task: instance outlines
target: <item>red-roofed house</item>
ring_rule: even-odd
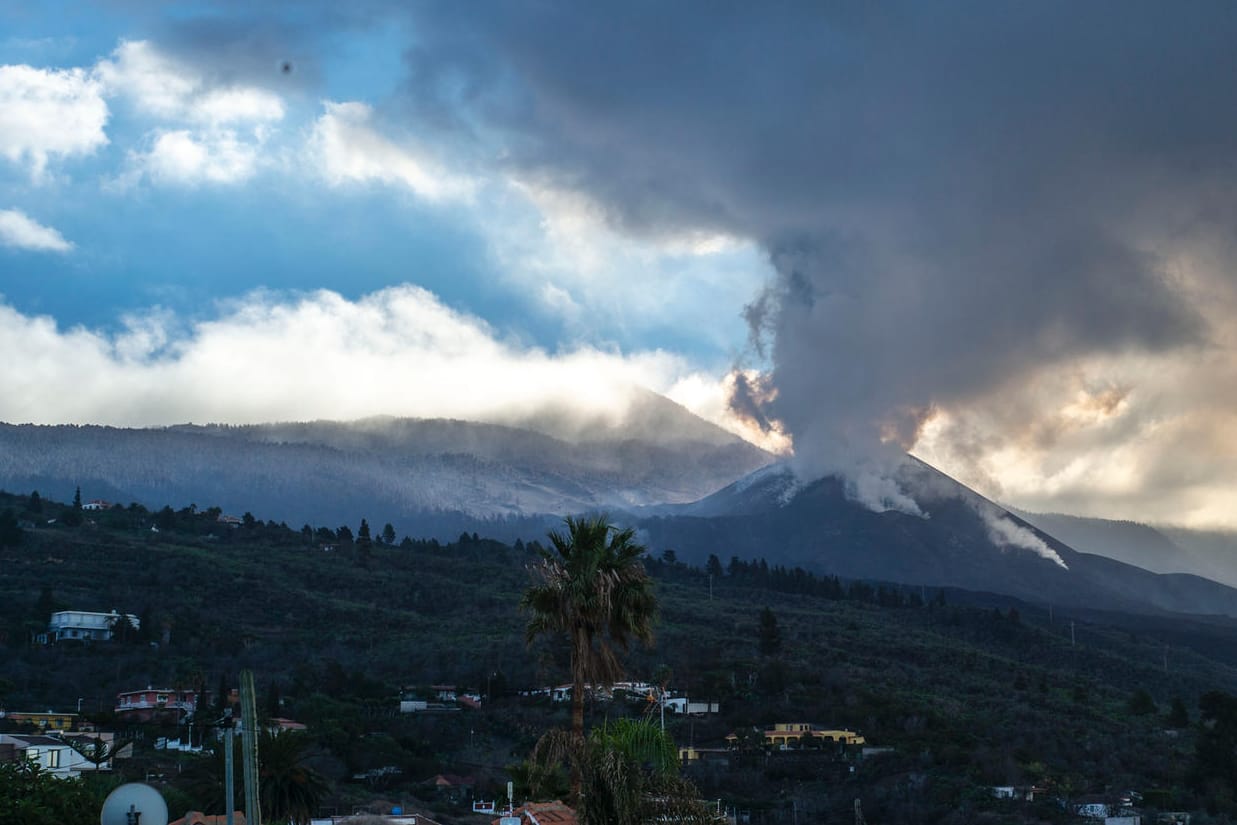
[[[180,819],[172,821],[169,825],[226,825],[227,821],[226,814],[209,815],[196,811],[190,811]],[[233,812],[233,825],[246,825],[246,819],[243,811],[238,810]]]
[[[198,695],[192,690],[179,690],[168,688],[156,689],[149,685],[146,689],[118,693],[115,712],[119,718],[127,722],[146,722],[158,718],[176,720],[183,714],[192,714],[196,709]]]
[[[517,819],[523,825],[578,825],[578,820],[575,811],[559,800],[549,802],[539,802],[527,803],[515,809],[509,816]],[[503,818],[497,818],[492,821],[492,825],[501,825]]]

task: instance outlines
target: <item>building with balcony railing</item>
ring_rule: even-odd
[[[146,689],[118,693],[115,712],[120,719],[127,721],[149,721],[159,718],[177,719],[195,712],[199,698],[195,691],[166,688],[156,689],[149,685]]]
[[[109,641],[115,638],[117,630],[127,623],[134,634],[138,631],[141,623],[139,617],[133,614],[121,614],[115,610],[108,613],[69,610],[53,613],[49,622],[46,642],[53,643],[64,641],[75,641],[87,643],[97,641]]]

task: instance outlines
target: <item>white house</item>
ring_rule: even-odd
[[[62,779],[75,778],[86,772],[96,771],[96,766],[60,738],[40,735],[0,734],[0,750],[8,751],[11,747],[14,758],[19,760],[23,759],[33,762],[39,766],[40,770]],[[109,765],[105,763],[99,767],[107,770]]]
[[[88,641],[105,641],[113,639],[113,628],[123,615],[114,610],[108,613],[81,611],[60,611],[52,614],[48,627],[48,642],[56,642],[64,640]],[[135,631],[140,628],[140,618],[133,614],[125,614]]]
[[[1110,812],[1110,806],[1107,800],[1093,796],[1091,797],[1085,797],[1077,801],[1074,806],[1074,811],[1076,815],[1087,818],[1103,820],[1109,816]]]
[[[667,697],[664,701],[665,707],[673,713],[688,715],[696,715],[715,714],[719,712],[719,703],[713,702],[690,701],[686,696],[680,697]]]

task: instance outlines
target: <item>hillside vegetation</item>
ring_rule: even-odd
[[[475,775],[478,795],[493,796],[546,728],[565,724],[566,709],[517,691],[566,681],[565,651],[546,643],[526,649],[517,601],[528,584],[534,535],[511,546],[468,534],[449,544],[403,538],[387,543],[378,524],[325,526],[294,528],[246,517],[238,527],[221,524],[218,511],[121,509],[92,513],[22,495],[0,495],[0,619],[6,650],[0,665],[0,701],[9,710],[81,708],[106,725],[116,692],[149,685],[234,686],[240,669],[254,669],[269,712],[306,722],[336,810],[377,798],[423,800],[449,819],[456,803],[434,797],[421,782],[439,772]],[[787,720],[855,730],[889,753],[798,756],[752,750],[691,768],[703,795],[753,812],[753,821],[781,821],[793,809],[810,821],[843,820],[859,797],[869,822],[1066,821],[1058,803],[1016,803],[993,799],[988,786],[1039,784],[1063,800],[1089,793],[1141,791],[1157,806],[1226,814],[1235,810],[1231,783],[1192,775],[1199,699],[1210,691],[1237,692],[1232,623],[1222,620],[1045,611],[1004,597],[816,576],[754,560],[713,558],[700,569],[677,562],[672,549],[653,546],[648,564],[661,606],[655,648],[633,650],[626,661],[632,678],[651,679],[659,666],[670,668],[669,685],[696,699],[720,702],[720,715],[668,720],[678,743],[722,748],[724,735]],[[31,642],[52,609],[70,608],[138,613],[142,628],[129,642],[44,647]],[[484,697],[481,711],[401,716],[394,713],[402,688],[417,693],[444,682],[470,688]],[[589,722],[643,712],[643,703],[590,703]],[[173,805],[201,804],[192,785],[169,783]],[[157,732],[136,729],[139,759],[155,759],[148,742]]]

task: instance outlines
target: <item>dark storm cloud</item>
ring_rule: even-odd
[[[758,240],[780,275],[748,313],[769,345],[775,394],[761,409],[788,426],[800,457],[814,471],[845,469],[886,444],[906,446],[931,407],[975,399],[1019,374],[1086,355],[1186,347],[1204,343],[1209,332],[1169,275],[1162,243],[1182,234],[1223,235],[1233,225],[1237,134],[1237,6],[1204,4],[1067,3],[749,4],[623,2],[603,12],[592,4],[430,5],[418,7],[416,43],[408,51],[407,105],[436,125],[470,124],[471,137],[501,134],[507,161],[522,174],[590,193],[624,229],[653,235],[687,229],[722,230]]]
[[[396,6],[376,0],[351,0],[347,4],[326,0],[277,0],[273,2],[250,2],[246,0],[215,0],[189,11],[160,17],[149,29],[136,32],[201,70],[217,85],[256,85],[285,93],[319,89],[324,79],[323,64],[339,46],[340,36],[365,31],[400,13]]]
[[[208,15],[183,18],[162,24],[151,34],[156,43],[203,71],[212,82],[221,85],[253,85],[285,91],[313,88],[321,82],[321,43],[317,35],[319,28],[251,12],[238,17]]]

